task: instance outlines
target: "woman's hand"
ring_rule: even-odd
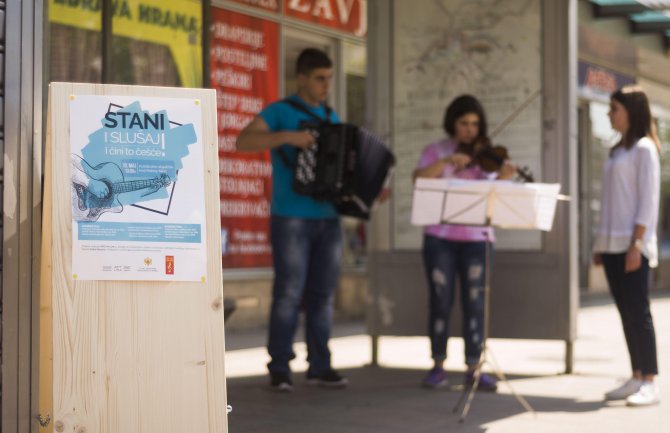
[[[462,153],[456,153],[437,160],[429,166],[420,169],[416,169],[412,176],[413,183],[418,178],[438,178],[442,177],[446,166],[449,165],[453,166],[456,171],[463,169],[471,162],[471,157]]]
[[[504,161],[501,167],[498,172],[498,179],[503,180],[512,179],[515,174],[516,174],[517,170],[517,166],[508,161]]]
[[[625,259],[625,273],[633,272],[637,270],[641,267],[641,253],[637,246],[633,245],[628,248]]]
[[[443,159],[446,164],[450,164],[458,170],[465,168],[472,161],[471,157],[463,153],[455,153]]]

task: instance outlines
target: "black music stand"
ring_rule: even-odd
[[[474,384],[470,387],[465,387],[453,411],[456,413],[461,407],[461,414],[459,422],[463,422],[469,411],[481,377],[481,369],[488,360],[487,354],[491,356],[491,366],[499,380],[507,385],[513,395],[526,410],[534,414],[535,412],[526,399],[515,391],[497,364],[487,344],[490,312],[489,300],[490,294],[490,240],[488,236],[490,228],[496,226],[504,228],[551,230],[560,184],[520,184],[507,181],[477,181],[433,179],[418,179],[415,186],[412,213],[412,222],[417,225],[436,224],[457,224],[482,226],[486,237],[483,331],[481,356],[474,372]]]

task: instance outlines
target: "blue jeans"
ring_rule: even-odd
[[[271,220],[271,239],[275,277],[273,287],[273,298],[271,310],[268,349],[271,360],[268,366],[270,373],[290,374],[289,361],[294,358],[293,341],[298,323],[300,309],[304,309],[306,320],[306,333],[305,337],[308,351],[309,375],[319,375],[331,368],[331,355],[328,347],[333,311],[333,301],[335,290],[338,285],[342,253],[342,237],[339,219],[311,219],[282,217],[272,215]]]
[[[429,333],[433,360],[442,361],[446,358],[447,341],[449,334],[450,314],[453,302],[457,276],[459,281],[461,292],[461,305],[463,313],[463,334],[465,346],[466,365],[475,365],[479,362],[483,340],[483,320],[486,249],[486,242],[472,242],[452,241],[425,235],[423,245],[423,258],[429,289]],[[492,265],[493,252],[492,245],[489,250],[489,257]]]
[[[604,268],[610,291],[614,299],[621,318],[625,337],[633,371],[639,371],[644,375],[658,374],[657,355],[655,331],[650,309],[649,295],[650,271],[648,259],[642,255],[641,267],[633,272],[625,272],[625,259],[626,253],[608,254],[603,253],[602,257]]]

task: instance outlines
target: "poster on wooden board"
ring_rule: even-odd
[[[206,280],[206,239],[203,235],[204,201],[201,107],[199,99],[134,97],[115,95],[71,95],[70,100],[70,149],[72,185],[72,240],[73,278],[85,280],[152,280],[197,281]]]
[[[45,152],[40,287],[37,420],[39,433],[60,432],[115,433],[119,432],[204,433],[227,433],[224,317],[222,284],[216,92],[208,89],[64,83],[50,83]]]

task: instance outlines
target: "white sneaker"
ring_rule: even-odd
[[[627,400],[627,405],[636,407],[653,405],[660,403],[660,391],[658,385],[653,382],[643,382],[638,392],[629,396],[626,400]]]
[[[605,400],[620,400],[625,399],[639,391],[643,381],[633,378],[629,379],[622,385],[617,388],[610,391],[605,394]]]

